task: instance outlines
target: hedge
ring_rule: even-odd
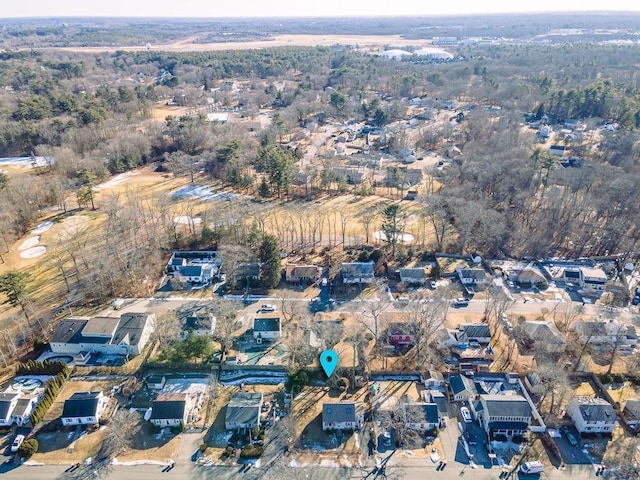
[[[42,399],[38,404],[30,416],[30,420],[33,426],[37,425],[44,417],[56,398],[62,388],[70,376],[70,371],[67,365],[63,362],[33,362],[36,363],[49,363],[49,366],[45,366],[39,367],[43,369],[48,368],[53,368],[50,364],[62,364],[57,366],[59,371],[55,377],[48,381]],[[37,370],[39,366],[37,366],[30,370]]]
[[[18,453],[20,457],[28,458],[37,452],[39,446],[38,441],[34,438],[24,441],[18,448]]]

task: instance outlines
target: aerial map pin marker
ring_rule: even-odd
[[[338,354],[333,350],[324,350],[320,355],[320,363],[327,376],[330,377],[334,371],[337,366],[339,362]]]

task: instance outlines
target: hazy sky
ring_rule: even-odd
[[[0,17],[101,16],[160,16],[215,17],[278,16],[339,16],[425,15],[559,11],[640,11],[640,2],[628,0],[453,0],[286,0],[82,0],[5,0],[0,11]]]

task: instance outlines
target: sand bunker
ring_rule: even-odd
[[[397,242],[404,243],[411,243],[415,241],[414,235],[405,232],[401,232],[396,234],[396,238]],[[374,232],[373,237],[378,240],[387,241],[387,237],[383,231]]]
[[[42,233],[50,229],[54,224],[52,221],[46,221],[39,224],[33,229],[31,233],[35,235],[37,235]]]
[[[35,258],[41,256],[45,254],[47,250],[47,246],[36,246],[23,251],[20,255],[23,258]]]
[[[26,239],[18,248],[18,250],[22,251],[27,250],[37,245],[40,241],[40,236],[36,236]]]
[[[188,224],[192,223],[197,225],[202,223],[202,218],[198,217],[182,216],[176,216],[178,217],[174,217],[174,223],[177,224]]]

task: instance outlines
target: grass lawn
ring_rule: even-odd
[[[31,457],[31,461],[49,464],[68,464],[82,462],[87,458],[96,456],[100,449],[104,435],[104,430],[92,431],[83,431],[79,439],[78,437],[79,431],[74,428],[71,430],[65,429],[59,432],[45,432],[39,433],[36,437],[39,443],[39,451]]]

